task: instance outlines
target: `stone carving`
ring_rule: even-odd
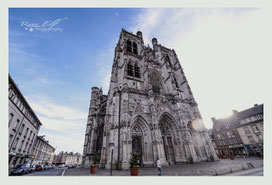
[[[100,152],[100,166],[109,169],[111,164],[108,157],[113,147],[115,151],[120,146],[119,162],[122,161],[121,169],[127,169],[131,150],[132,152],[132,135],[138,135],[142,157],[143,166],[154,165],[158,152],[163,159],[163,165],[167,165],[170,163],[183,162],[187,156],[195,156],[195,146],[210,145],[207,141],[210,137],[199,136],[199,133],[195,132],[187,126],[189,121],[201,117],[187,80],[180,65],[174,50],[165,47],[159,44],[155,38],[152,42],[154,47],[144,46],[141,33],[140,32],[135,35],[124,30],[123,29],[115,53],[113,69],[108,96],[103,95],[101,90],[97,88],[92,88],[89,117],[92,117],[93,121],[89,120],[87,125],[92,125],[87,129],[86,138],[84,145],[92,147],[97,146],[93,150],[86,149],[83,155],[83,162],[86,155],[86,151],[90,151],[90,153]],[[141,75],[138,79],[127,76],[127,61],[138,65]],[[165,161],[171,159],[161,155],[167,155],[163,145],[166,139],[168,144],[173,144],[173,159],[176,161]],[[198,156],[206,156],[205,152],[209,155],[210,146],[204,146],[205,151],[198,150]],[[97,130],[99,126],[104,124],[103,134],[93,134]],[[128,38],[133,43],[132,48],[128,49],[127,43]],[[167,54],[171,63],[166,65],[164,60]],[[121,109],[119,113],[119,93],[122,93],[121,100]],[[114,163],[117,163],[118,157],[116,152],[113,159]],[[103,139],[103,147],[99,147],[99,142]],[[120,134],[121,146],[118,142],[118,134]],[[117,128],[120,120],[120,129]],[[86,168],[90,165],[85,163]],[[101,135],[104,138],[97,138]],[[201,159],[196,156],[196,160]]]

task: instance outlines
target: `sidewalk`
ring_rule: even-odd
[[[247,163],[251,163],[255,168],[263,166],[263,161],[258,158],[237,158],[233,160],[227,159],[222,159],[216,162],[204,162],[197,164],[190,164],[174,165],[167,167],[163,167],[163,171],[162,175],[165,176],[212,176],[226,174],[239,171],[245,170],[250,168]],[[96,174],[90,174],[90,169],[82,168],[75,168],[73,169],[67,169],[64,176],[110,176],[110,170],[102,169],[98,169]],[[140,168],[139,172],[139,176],[157,176],[158,170],[154,167],[150,168]],[[130,176],[130,171],[128,170],[121,171],[117,170],[112,171],[113,176]]]

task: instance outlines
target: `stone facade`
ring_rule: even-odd
[[[237,126],[237,130],[240,136],[243,143],[247,150],[247,152],[249,156],[254,155],[258,156],[263,154],[263,139],[264,135],[263,122],[263,104],[259,105],[255,104],[252,108],[240,112],[241,116],[239,118],[238,123],[239,121],[239,126]]]
[[[44,139],[44,136],[38,136],[35,143],[33,151],[33,162],[32,164],[51,164],[53,162],[54,156],[55,148],[50,145],[49,142]]]
[[[80,165],[82,162],[82,155],[80,153],[76,153],[70,152],[71,153],[61,151],[60,153],[59,151],[59,154],[54,156],[54,158],[53,163],[57,165],[64,164],[66,165],[71,164],[76,164]]]
[[[221,158],[225,158],[230,156],[230,152],[233,152],[235,156],[245,155],[250,156],[260,156],[263,152],[263,104],[259,105],[255,104],[254,107],[238,112],[237,110],[233,110],[233,114],[226,118],[218,119],[212,118],[213,124],[213,128],[212,133],[218,152],[218,156]]]
[[[8,102],[9,100],[9,120],[8,124],[9,132],[9,141],[8,145],[9,151],[9,167],[10,167],[25,163],[31,163],[33,159],[32,154],[33,147],[40,128],[42,124],[30,106],[17,86],[9,74]]]
[[[95,87],[92,88],[92,92],[83,152],[83,166],[89,167],[91,156],[95,153],[100,154],[100,167],[110,169],[112,159],[114,168],[123,169],[128,169],[131,152],[139,152],[141,157],[139,162],[142,167],[155,166],[157,158],[160,158],[163,166],[188,162],[197,162],[210,160],[212,155],[215,160],[218,160],[206,129],[203,123],[198,107],[177,56],[174,50],[158,44],[156,37],[152,39],[153,49],[145,45],[140,31],[135,35],[126,31],[123,29],[116,47],[111,76],[110,86],[107,96],[103,95],[102,89]]]

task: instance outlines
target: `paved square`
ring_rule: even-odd
[[[165,176],[210,176],[228,174],[234,172],[241,171],[245,169],[250,169],[248,163],[251,163],[254,167],[254,168],[263,166],[263,161],[258,158],[237,158],[233,160],[227,159],[222,159],[216,162],[204,162],[197,164],[189,164],[175,165],[167,167],[163,167],[163,171],[162,175]],[[110,176],[110,170],[102,169],[98,169],[96,174],[90,174],[90,169],[86,168],[76,168],[72,169],[66,169],[64,176]],[[150,168],[140,168],[139,176],[157,176],[158,170],[154,167]],[[128,170],[121,171],[113,170],[113,176],[130,176],[130,171]]]

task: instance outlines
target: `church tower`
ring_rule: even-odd
[[[199,162],[217,158],[206,128],[203,123],[198,107],[177,56],[174,50],[165,47],[159,44],[156,38],[152,39],[152,48],[144,45],[142,34],[139,30],[136,35],[122,29],[119,40],[116,46],[112,69],[110,85],[107,97],[102,94],[102,90],[94,89],[98,96],[93,96],[94,88],[92,94],[84,147],[84,165],[89,164],[87,158],[97,152],[100,157],[100,167],[110,168],[112,158],[114,167],[120,169],[129,169],[129,161],[132,152],[136,152],[140,154],[140,160],[139,162],[142,167],[154,166],[158,157],[164,166],[189,162]],[[92,109],[95,104],[97,107]]]

